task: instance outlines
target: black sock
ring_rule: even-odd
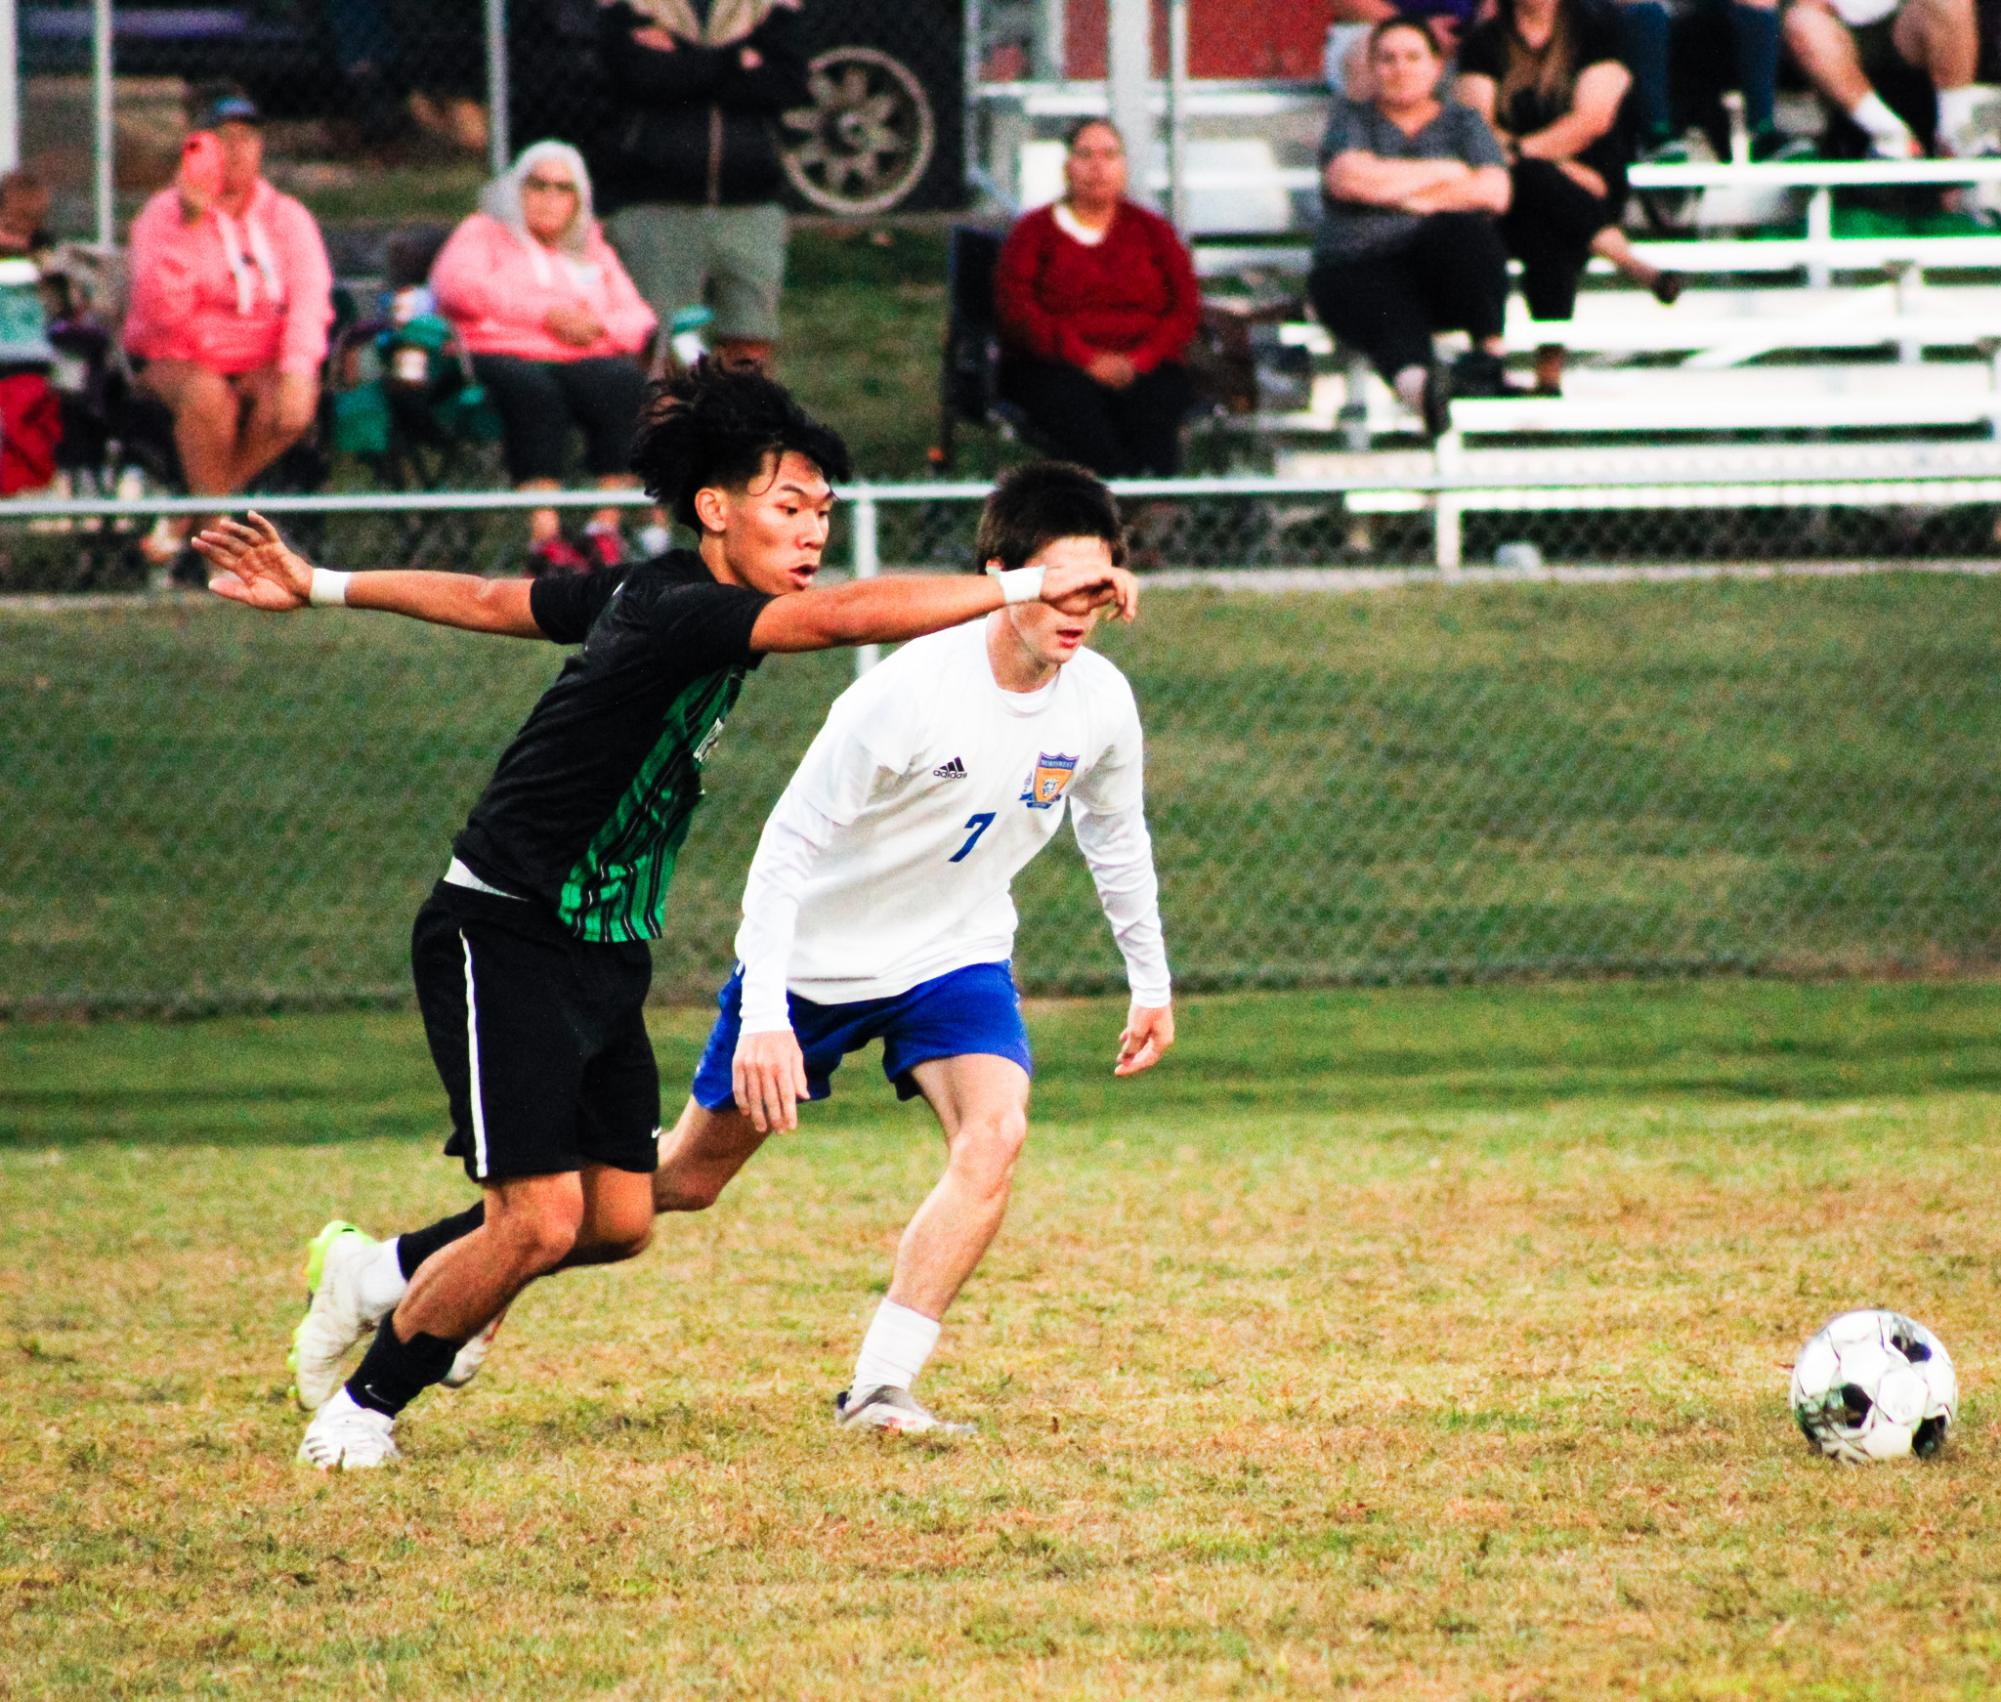
[[[463,1343],[419,1333],[406,1342],[396,1337],[393,1314],[383,1319],[374,1340],[345,1389],[357,1404],[394,1418],[427,1387],[443,1379]]]
[[[443,1219],[422,1229],[397,1236],[397,1257],[400,1270],[406,1281],[413,1277],[424,1261],[441,1248],[481,1227],[484,1221],[484,1204],[482,1200],[463,1212]]]

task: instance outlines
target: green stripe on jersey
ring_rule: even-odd
[[[612,813],[565,877],[557,908],[562,919],[579,937],[596,942],[622,943],[657,938],[663,933],[665,901],[677,858],[702,795],[701,771],[741,690],[745,671],[733,669],[695,679],[665,710],[663,730]]]

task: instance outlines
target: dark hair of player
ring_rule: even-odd
[[[688,373],[650,385],[629,461],[650,496],[680,522],[699,532],[693,497],[702,488],[744,489],[786,452],[796,452],[812,463],[831,484],[852,476],[848,449],[837,432],[811,417],[785,388],[755,369],[726,369],[706,358]]]
[[[1012,469],[1003,475],[983,506],[976,537],[976,570],[995,560],[1010,569],[1022,567],[1042,548],[1062,538],[1096,537],[1108,543],[1113,565],[1123,565],[1126,557],[1125,534],[1116,499],[1104,483],[1086,468],[1069,462],[1042,460]]]

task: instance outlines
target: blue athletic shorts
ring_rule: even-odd
[[[880,1037],[884,1041],[883,1070],[902,1100],[919,1093],[909,1072],[927,1060],[968,1055],[993,1055],[1011,1060],[1033,1075],[1032,1057],[1009,964],[991,963],[963,967],[886,998],[823,1006],[788,994],[789,1013],[803,1056],[811,1101],[829,1097],[831,1076],[843,1057]],[[732,1066],[741,1023],[741,969],[740,965],[718,994],[719,1013],[693,1081],[692,1096],[707,1110],[724,1110],[734,1105]]]

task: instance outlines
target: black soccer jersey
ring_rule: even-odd
[[[530,594],[536,624],[555,642],[583,644],[532,710],[454,843],[454,853],[481,879],[508,892],[546,902],[575,935],[593,941],[635,942],[661,935],[667,888],[701,794],[701,771],[749,672],[762,658],[750,650],[751,630],[769,595],[717,582],[693,552],[677,551],[634,567],[538,580]]]

